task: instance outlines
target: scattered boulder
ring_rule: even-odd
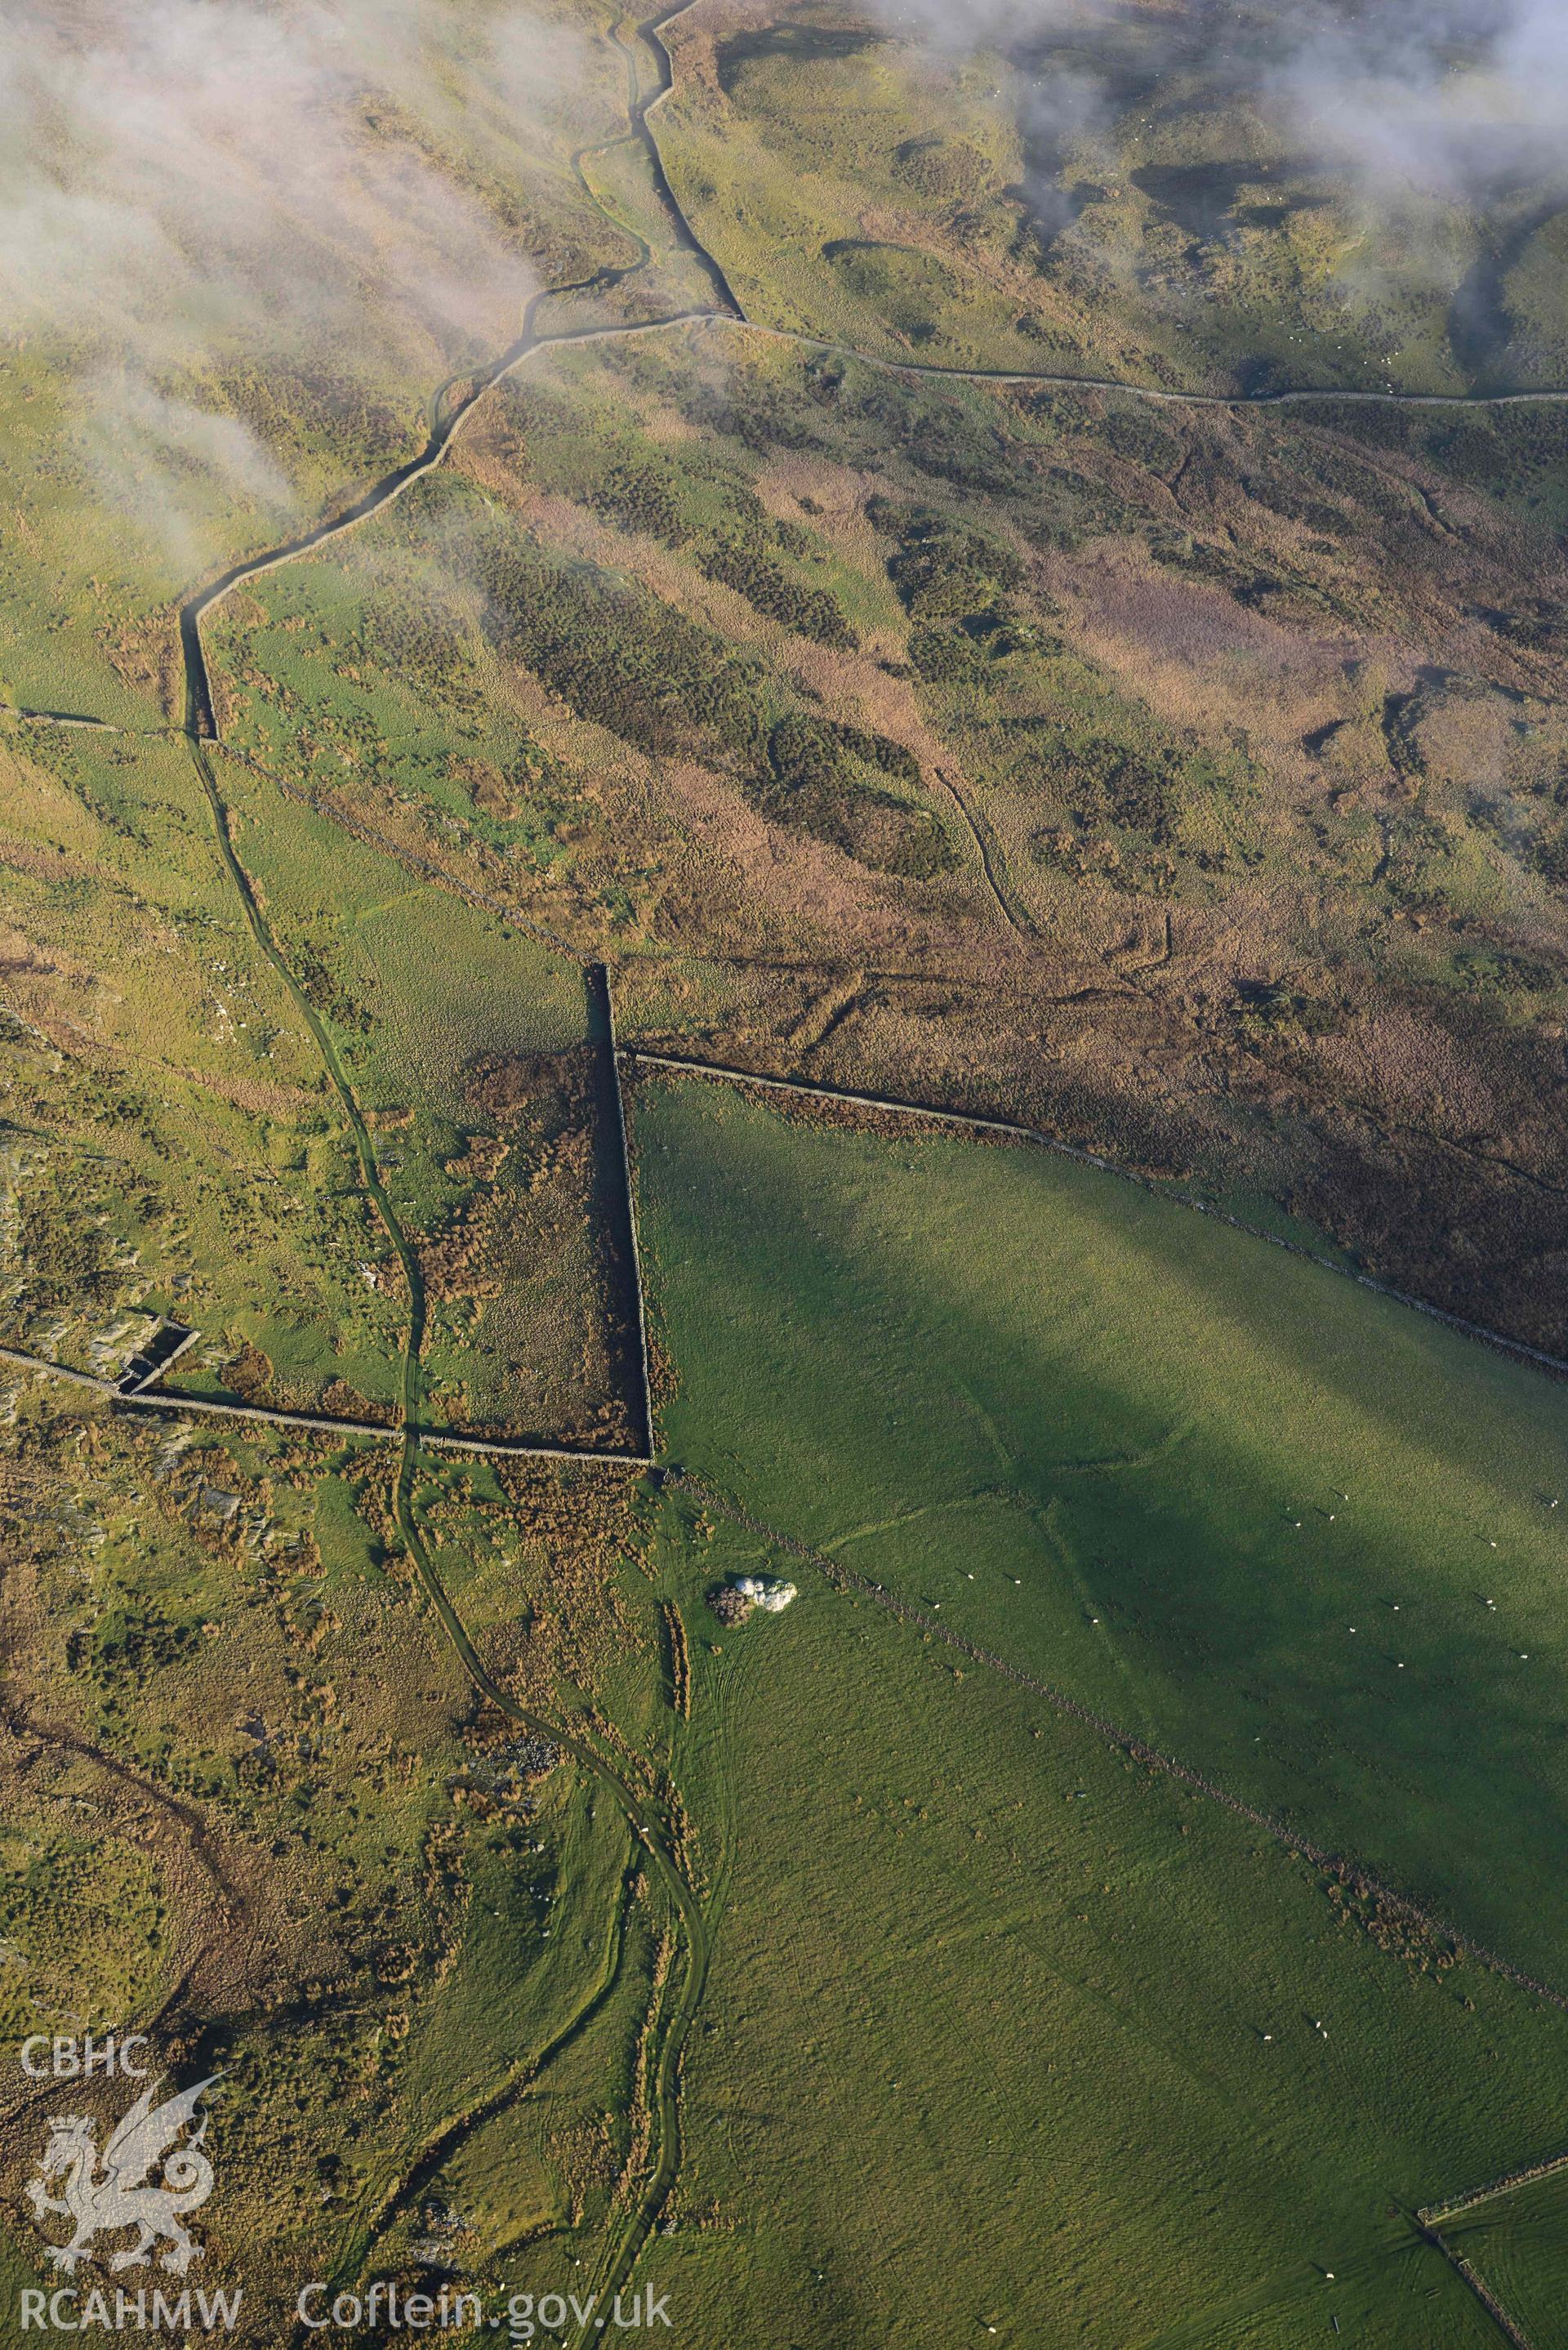
[[[743,1623],[753,1612],[753,1603],[733,1585],[726,1585],[709,1594],[708,1604],[711,1612],[720,1623],[727,1627]]]

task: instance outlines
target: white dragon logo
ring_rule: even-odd
[[[39,2223],[49,2213],[63,2215],[75,2222],[70,2241],[47,2247],[49,2260],[69,2275],[87,2258],[97,2235],[137,2229],[138,2241],[109,2260],[111,2273],[145,2264],[155,2243],[166,2238],[170,2247],[159,2263],[166,2271],[181,2275],[203,2251],[182,2225],[183,2216],[198,2209],[213,2190],[214,2168],[202,2148],[210,2116],[204,2116],[187,2144],[175,2145],[215,2075],[153,2107],[156,2083],[146,2089],[115,2128],[99,2159],[94,2119],[80,2115],[53,2117],[39,2171],[26,2190]],[[150,2184],[149,2174],[161,2161],[161,2180]],[[60,2195],[48,2192],[52,2182],[64,2178]]]

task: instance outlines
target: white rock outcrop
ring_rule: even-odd
[[[735,1587],[742,1596],[762,1611],[776,1615],[787,1608],[798,1596],[796,1586],[792,1583],[764,1576],[746,1575],[738,1579]]]

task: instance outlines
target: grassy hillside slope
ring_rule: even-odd
[[[1305,1865],[1221,1810],[1120,1757],[1087,1729],[806,1572],[789,1614],[721,1629],[701,1603],[719,1577],[757,1568],[803,1576],[798,1565],[676,1497],[653,1563],[691,1623],[692,1706],[674,1751],[712,1881],[718,1930],[706,2018],[686,2062],[687,2167],[670,2231],[649,2262],[686,2340],[709,2350],[746,2339],[809,2350],[990,2341],[1025,2350],[1291,2350],[1330,2335],[1381,2350],[1483,2350],[1490,2321],[1410,2213],[1454,2182],[1556,2148],[1568,2018],[1431,1944],[1374,1929]]]
[[[679,1376],[662,1415],[667,1452],[761,1517],[942,1616],[942,1620],[1432,1905],[1454,1925],[1550,1980],[1568,1979],[1568,1922],[1552,1857],[1563,1833],[1565,1697],[1560,1606],[1568,1457],[1559,1387],[1338,1277],[1085,1168],[1032,1151],[815,1128],[702,1083],[649,1086],[636,1112],[658,1334]]]

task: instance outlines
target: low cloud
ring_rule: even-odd
[[[1120,5],[1110,0],[978,0],[960,12],[940,0],[878,0],[874,12],[888,31],[937,50],[1004,48],[1030,76],[1030,116],[1092,128],[1148,94],[1160,71],[1179,72],[1255,107],[1288,153],[1304,156],[1378,201],[1485,202],[1539,178],[1568,173],[1568,8],[1563,0],[1189,0],[1185,7]]]
[[[79,440],[100,499],[159,546],[181,577],[196,572],[206,558],[213,514],[239,506],[281,529],[297,511],[293,485],[252,429],[241,420],[164,394],[134,368],[98,369],[82,384],[84,420]]]
[[[181,489],[194,473],[271,510],[287,490],[264,444],[270,424],[238,421],[234,385],[275,368],[354,388],[357,400],[407,397],[514,335],[535,273],[486,195],[538,147],[541,126],[581,75],[576,41],[518,9],[402,0],[16,0],[0,13],[0,322],[71,373],[89,409],[95,464],[119,447],[155,511],[163,487],[176,514],[197,502]]]
[[[1469,0],[1466,6],[1388,0],[1363,18],[1326,10],[1262,81],[1270,106],[1314,154],[1386,202],[1407,196],[1456,203],[1490,201],[1543,176],[1568,173],[1568,20],[1558,0]]]

